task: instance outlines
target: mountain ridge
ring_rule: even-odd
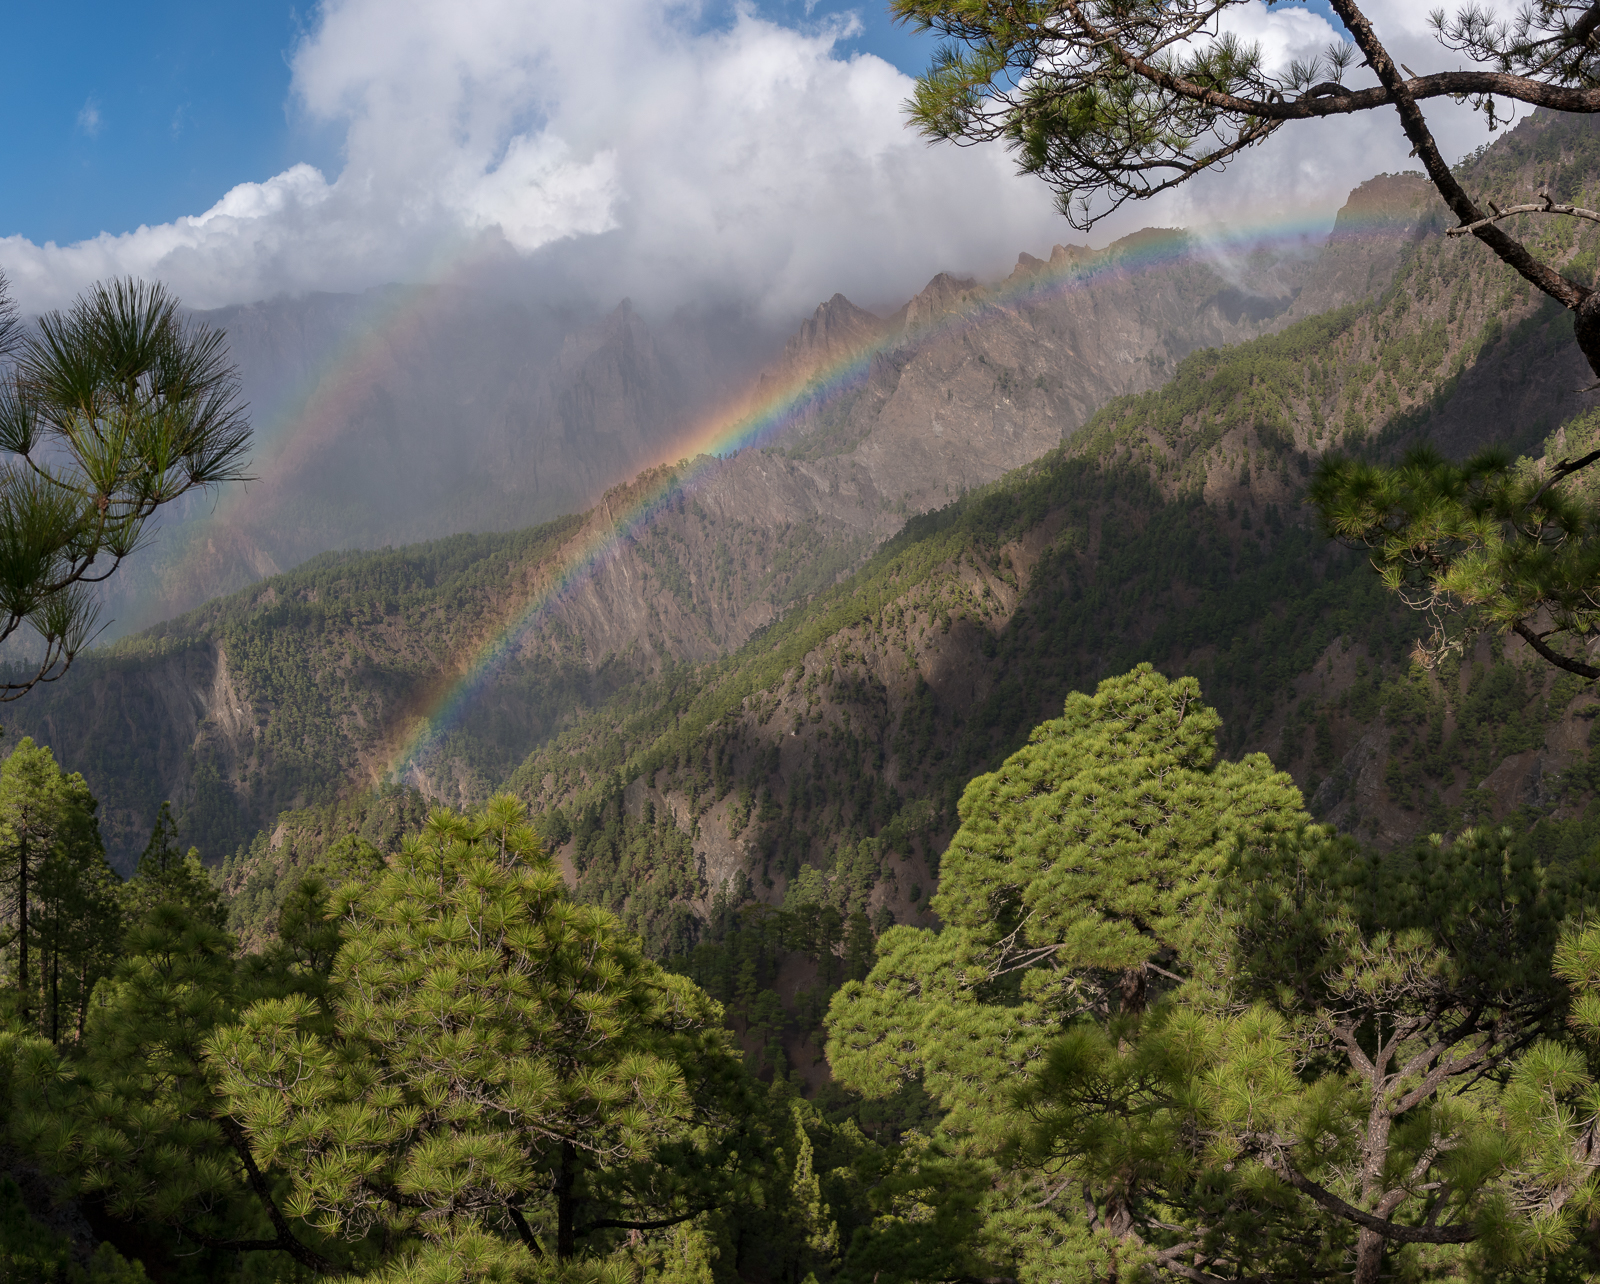
[[[694,493],[674,493],[659,515],[531,634],[459,727],[409,769],[408,780],[435,798],[469,801],[509,775],[527,751],[644,680],[718,661],[848,574],[916,513],[983,485],[1059,445],[1081,398],[1160,383],[1146,340],[1163,333],[1177,346],[1208,334],[1278,329],[1307,288],[1331,292],[1306,262],[1257,256],[1251,280],[1287,284],[1260,317],[1228,322],[1218,301],[1231,286],[1213,265],[1187,256],[1143,276],[1128,262],[1169,234],[1154,232],[1094,257],[1060,247],[1063,288],[1048,293],[1015,288],[1039,272],[1019,259],[1020,278],[983,290],[943,274],[895,316],[876,322],[841,296],[830,300],[788,346],[789,372],[813,373],[865,338],[878,345],[864,380],[833,401],[808,404],[777,441],[699,466]],[[517,606],[613,521],[595,509],[513,537],[470,537],[388,553],[333,555],[100,654],[13,720],[14,729],[35,731],[105,794],[112,849],[126,868],[163,797],[179,801],[189,832],[213,857],[234,849],[279,813],[383,780],[397,746],[460,672],[460,657],[496,635]],[[1379,235],[1345,236],[1332,263],[1348,276],[1365,262],[1365,280],[1410,252],[1418,233],[1408,214]],[[613,489],[605,503],[621,509],[650,486],[674,490],[669,469]],[[133,729],[127,757],[103,749],[92,763],[82,748],[113,725]],[[1096,318],[1131,305],[1139,313],[1114,336]],[[1108,351],[1134,357],[1095,375],[1094,359]],[[139,690],[139,666],[152,666],[147,691]],[[957,432],[935,432],[940,413]],[[1095,329],[1088,352],[1077,337]],[[1187,317],[1182,335],[1166,322]]]

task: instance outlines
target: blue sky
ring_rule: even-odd
[[[7,122],[6,181],[0,188],[0,234],[65,244],[106,231],[119,232],[203,211],[236,184],[264,179],[304,160],[333,178],[341,166],[341,138],[331,130],[311,128],[290,101],[290,56],[316,11],[275,0],[159,0],[140,5],[90,0],[11,6],[7,24],[12,54],[0,83],[0,111]],[[758,10],[772,20],[804,30],[839,14],[854,14],[863,28],[840,52],[871,52],[912,75],[924,66],[935,41],[890,21],[885,5],[848,5],[800,0],[768,0]],[[712,0],[703,17],[708,28],[730,22],[734,5]],[[1307,6],[1331,18],[1324,0]]]
[[[0,186],[0,233],[65,243],[109,229],[119,231],[205,209],[235,183],[276,173],[297,159],[315,159],[316,140],[302,135],[284,115],[290,73],[285,59],[299,32],[299,18],[280,0],[171,0],[135,5],[97,0],[10,6],[7,25],[11,55],[0,83],[0,111],[7,122],[6,182]]]
[[[941,270],[989,278],[1061,241],[1101,245],[1144,226],[1326,228],[1352,187],[1375,173],[1415,167],[1391,113],[1294,127],[1226,169],[1114,214],[1088,232],[1066,225],[1044,183],[1021,175],[1005,147],[931,145],[907,128],[902,104],[936,42],[891,22],[882,3],[820,0],[320,0],[298,9],[282,0],[152,0],[143,6],[69,0],[9,10],[14,49],[0,93],[8,124],[0,198],[0,265],[19,304],[30,311],[64,305],[91,282],[122,274],[162,280],[198,309],[292,294],[440,280],[465,270],[527,269],[541,293],[609,307],[626,295],[644,310],[731,299],[776,318],[803,315],[837,290],[873,305],[899,303]],[[1260,43],[1270,68],[1320,53],[1335,34],[1325,0],[1246,2],[1229,11],[1230,30]],[[1446,63],[1415,0],[1364,0],[1394,54],[1427,69]],[[1461,155],[1484,140],[1478,116],[1446,102],[1428,107],[1446,154]]]

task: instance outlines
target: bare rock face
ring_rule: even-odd
[[[1226,277],[1184,233],[1151,229],[1096,253],[1081,247],[1054,246],[1049,262],[1024,253],[1011,277],[992,287],[942,272],[877,331],[839,296],[820,308],[793,349],[822,352],[837,365],[837,341],[825,348],[814,336],[846,333],[863,356],[861,372],[850,387],[810,414],[768,452],[814,464],[824,489],[847,490],[900,513],[926,510],[1029,461],[1060,443],[1111,397],[1145,390],[1168,378],[1177,361],[1194,348],[1241,341],[1280,325],[1312,263],[1304,257],[1261,255],[1243,285]]]
[[[891,327],[873,314],[855,306],[842,294],[836,293],[802,324],[796,334],[787,341],[781,359],[761,376],[760,385],[806,377],[846,359],[883,336]]]
[[[1312,257],[1261,250],[1222,265],[1184,233],[1149,229],[1101,251],[1056,245],[1048,261],[1024,254],[1010,277],[990,287],[943,272],[888,319],[880,319],[836,293],[801,326],[756,383],[756,403],[784,396],[804,412],[770,443],[723,460],[699,459],[680,490],[670,470],[649,471],[604,495],[552,565],[580,559],[647,502],[655,506],[651,520],[603,556],[563,599],[556,618],[594,663],[625,654],[649,669],[669,660],[704,660],[741,645],[782,613],[853,569],[913,513],[934,508],[1044,454],[1067,438],[1110,398],[1155,387],[1189,351],[1264,334],[1288,321],[1308,281],[1329,306],[1362,297],[1372,283],[1385,284],[1416,225],[1415,185],[1406,180],[1365,187],[1351,203],[1395,211],[1387,222],[1361,215],[1360,272],[1343,259],[1326,273]],[[607,402],[617,414],[626,371],[650,368],[652,337],[625,307],[608,321],[606,334],[566,340],[561,361],[618,390]]]
[[[1023,254],[1009,278],[989,285],[943,272],[892,315],[880,318],[834,294],[774,354],[747,397],[789,407],[784,430],[758,447],[680,470],[651,466],[674,435],[731,392],[761,336],[737,335],[735,321],[688,317],[650,325],[625,302],[607,316],[575,321],[452,290],[418,296],[404,319],[375,317],[336,297],[257,306],[220,315],[253,389],[310,388],[263,411],[295,426],[285,439],[265,431],[259,483],[212,518],[165,531],[144,572],[165,612],[254,580],[330,546],[399,543],[454,531],[524,527],[564,512],[589,510],[555,555],[515,565],[482,589],[481,618],[460,632],[415,633],[398,617],[353,628],[349,656],[310,676],[337,723],[334,745],[305,788],[328,788],[327,774],[378,779],[435,689],[453,682],[459,662],[560,580],[559,607],[519,641],[519,660],[624,675],[724,654],[856,568],[913,514],[942,506],[1067,441],[1109,399],[1159,386],[1188,352],[1266,334],[1298,315],[1310,290],[1329,308],[1384,287],[1415,224],[1410,184],[1389,182],[1360,197],[1396,213],[1368,220],[1329,262],[1266,248],[1225,260],[1180,232],[1150,230],[1099,251],[1056,245],[1047,259]],[[128,740],[151,763],[149,796],[119,800],[112,845],[133,852],[164,797],[252,815],[268,796],[294,800],[300,777],[273,785],[273,757],[289,754],[270,690],[247,690],[223,645],[196,622],[183,648],[134,663],[88,664],[19,721],[66,752],[71,742]],[[502,709],[519,757],[554,735],[575,706]],[[473,793],[445,760],[415,763],[413,781],[437,797]],[[923,676],[936,692],[985,668],[975,648],[950,675],[933,666]],[[485,693],[487,704],[523,698],[509,685]],[[357,330],[359,351],[328,354]],[[734,850],[703,853],[715,867]]]
[[[1370,184],[1354,197],[1341,226],[1360,226],[1360,238],[1345,237],[1333,269],[1310,256],[1262,249],[1224,265],[1183,232],[1149,229],[1100,251],[1057,245],[1048,261],[1023,253],[1009,278],[990,287],[943,272],[894,314],[881,320],[837,294],[817,308],[758,381],[754,401],[785,395],[805,410],[778,438],[721,462],[700,461],[687,501],[657,515],[647,532],[607,562],[562,609],[562,617],[597,657],[635,649],[651,658],[702,659],[741,644],[798,598],[850,570],[911,514],[937,507],[1044,454],[1072,435],[1105,401],[1161,384],[1190,350],[1245,340],[1287,323],[1310,285],[1326,307],[1361,299],[1374,284],[1385,287],[1418,223],[1417,186],[1408,179]],[[832,565],[828,578],[799,584],[771,574],[773,560],[792,559],[804,540],[810,557]],[[573,546],[598,538],[637,495],[631,485],[607,496]],[[679,591],[663,595],[651,558],[668,558],[679,573]]]
[[[252,487],[217,504],[203,496],[170,519],[154,547],[108,584],[112,637],[171,616],[331,548],[394,546],[462,531],[514,529],[591,506],[608,490],[662,459],[685,433],[765,367],[751,393],[758,402],[816,380],[818,396],[768,454],[791,463],[741,463],[723,514],[744,523],[840,522],[829,538],[882,539],[906,514],[934,507],[1053,448],[1110,398],[1154,387],[1194,348],[1236,342],[1382,287],[1427,205],[1416,178],[1385,175],[1354,192],[1323,258],[1266,250],[1224,263],[1181,232],[1149,228],[1102,251],[1058,244],[1047,260],[1023,253],[1009,279],[989,286],[943,272],[894,314],[881,319],[835,293],[777,349],[777,334],[735,313],[685,313],[649,324],[625,300],[607,316],[582,317],[459,286],[388,290],[257,303],[202,315],[227,332],[258,434]]]

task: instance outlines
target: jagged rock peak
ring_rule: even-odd
[[[1105,258],[1112,259],[1157,250],[1167,250],[1194,243],[1194,235],[1186,229],[1176,228],[1145,227],[1111,243],[1102,253]]]
[[[1052,249],[1049,262],[1052,267],[1086,262],[1096,255],[1090,246],[1056,244]]]
[[[648,333],[648,327],[632,306],[631,299],[625,297],[607,317],[604,323],[604,330],[608,338],[624,334],[633,334]]]
[[[784,373],[790,376],[803,378],[812,372],[856,352],[882,335],[886,328],[885,323],[871,313],[856,306],[841,293],[837,293],[819,306],[786,343],[781,363]]]
[[[905,329],[914,331],[961,307],[979,287],[975,279],[956,277],[948,273],[940,273],[934,277],[924,289],[908,303],[905,318]]]
[[[1018,257],[1017,263],[1011,275],[1012,279],[1022,278],[1036,274],[1049,266],[1049,262],[1038,258],[1026,252],[1021,252]]]

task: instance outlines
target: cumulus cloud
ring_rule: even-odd
[[[80,132],[91,138],[95,137],[100,133],[102,126],[102,118],[98,103],[94,98],[90,96],[77,114],[77,126]]]
[[[310,120],[343,134],[343,166],[335,177],[304,164],[234,189],[204,213],[65,246],[0,238],[0,260],[25,308],[56,306],[93,280],[122,272],[167,280],[193,306],[213,306],[288,292],[359,289],[384,282],[429,279],[477,256],[524,262],[554,289],[591,292],[601,303],[626,293],[647,308],[710,296],[750,302],[774,318],[806,310],[838,288],[867,303],[898,302],[939,269],[996,274],[1020,251],[1074,238],[1039,181],[1018,176],[1002,148],[930,147],[903,125],[910,79],[875,57],[840,54],[848,28],[836,21],[795,30],[743,9],[727,27],[706,31],[693,4],[621,0],[602,6],[502,0],[326,0],[293,61],[293,99]],[[1095,241],[1148,225],[1330,218],[1347,189],[1374,172],[1416,167],[1392,114],[1291,127],[1222,174],[1116,215]],[[1322,49],[1335,34],[1319,15],[1251,1],[1230,20],[1275,66]],[[1455,65],[1417,25],[1411,0],[1380,0],[1372,15],[1412,67]],[[1485,138],[1480,120],[1454,107],[1437,109],[1442,144],[1459,155]]]

